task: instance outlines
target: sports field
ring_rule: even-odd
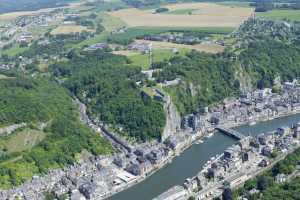
[[[253,9],[245,7],[236,7],[220,5],[212,3],[185,3],[183,4],[174,4],[163,6],[170,10],[168,14],[164,13],[159,14],[154,12],[154,10],[142,10],[134,8],[126,9],[122,9],[117,11],[111,12],[109,14],[122,20],[130,27],[144,26],[145,27],[236,27],[240,25],[246,19],[254,13]],[[192,14],[186,11],[191,11],[192,8]]]

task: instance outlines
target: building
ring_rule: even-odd
[[[232,159],[238,157],[238,156],[241,151],[240,147],[237,145],[230,147],[224,151],[224,158],[227,159]]]
[[[262,153],[261,151],[262,155],[263,155],[267,157],[271,157],[272,153],[272,149],[268,146],[266,146],[262,148]]]
[[[275,177],[275,181],[278,183],[282,183],[286,182],[287,179],[285,174],[279,174]]]
[[[82,195],[87,199],[92,199],[93,197],[93,195],[95,191],[95,186],[90,183],[86,183],[82,184],[80,187],[79,185],[79,190]]]
[[[127,165],[126,170],[127,171],[132,174],[136,176],[138,176],[142,174],[142,170],[140,165],[135,163],[131,163]]]
[[[268,161],[265,159],[263,159],[258,165],[258,166],[263,167],[267,167],[269,165],[269,161]]]
[[[152,46],[151,43],[143,42],[135,42],[131,44],[128,47],[129,50],[135,50],[145,54],[150,52],[152,47],[150,46]]]
[[[109,48],[108,44],[104,43],[98,43],[94,44],[84,49],[86,51],[90,51],[101,50],[108,49]]]
[[[289,134],[290,130],[289,127],[281,127],[277,129],[276,134],[281,137],[286,136],[284,135]]]
[[[152,200],[184,200],[187,196],[187,191],[181,186],[175,186],[171,188],[157,197]]]
[[[248,178],[247,174],[242,172],[240,173],[239,173],[233,176],[229,179],[228,179],[227,183],[230,188],[232,188],[240,185],[244,183]]]

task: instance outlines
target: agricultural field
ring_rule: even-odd
[[[298,10],[271,10],[271,11],[256,13],[257,16],[264,17],[268,19],[278,20],[285,19],[286,19],[294,21],[300,21],[300,11]]]
[[[54,8],[46,8],[34,11],[21,11],[5,13],[0,15],[0,21],[9,21],[14,20],[19,17],[21,16],[25,16],[36,15],[43,13],[48,13],[56,9],[59,7],[56,7]],[[82,6],[82,5],[83,4],[74,2],[75,3],[71,3],[67,6],[60,7],[59,8],[76,8]]]
[[[83,26],[75,25],[61,25],[59,26],[53,30],[51,32],[52,35],[65,34],[75,33],[79,33],[85,31],[91,32],[95,30],[93,30],[89,29]]]
[[[227,6],[236,7],[250,7],[250,5],[251,1],[248,2],[244,1],[246,2],[232,1],[224,1],[220,2],[216,2],[216,4]]]
[[[152,41],[152,47],[155,49],[183,49],[196,50],[201,52],[214,53],[218,53],[223,52],[224,48],[223,46],[216,44],[212,43],[202,44],[191,45],[179,44],[167,42]],[[141,40],[137,40],[140,42],[146,42],[142,40]]]
[[[190,8],[192,9],[179,9],[170,11],[165,14],[181,15],[191,15],[195,13],[193,12],[198,10],[199,9],[194,9]]]
[[[108,40],[114,43],[123,44],[127,44],[131,42],[135,39],[146,35],[159,34],[167,32],[180,32],[189,31],[205,33],[210,34],[208,35],[215,34],[221,35],[230,33],[235,29],[231,27],[131,27],[126,30],[126,32],[114,34],[109,36]]]
[[[109,12],[109,14],[122,20],[130,27],[144,26],[149,27],[235,27],[239,26],[242,22],[252,15],[254,11],[252,8],[227,6],[210,3],[186,3],[182,4],[174,4],[163,6],[170,10],[170,12],[175,12],[184,13],[182,14],[175,14],[155,13],[154,10],[142,10],[134,8],[126,9],[122,9],[117,11]],[[193,9],[192,15],[191,15],[185,11],[192,11],[189,9]]]

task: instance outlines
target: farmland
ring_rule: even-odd
[[[286,19],[296,21],[300,21],[300,11],[298,10],[270,10],[272,11],[257,13],[258,16],[263,17],[269,19],[277,20]]]
[[[59,7],[54,7],[56,8],[45,8],[33,11],[20,11],[5,13],[0,15],[0,21],[9,21],[14,20],[19,17],[22,16],[28,16],[37,15],[43,13],[48,13],[56,9]],[[60,8],[75,8],[81,6],[81,3],[71,3],[67,6],[64,6],[58,8]]]
[[[83,31],[94,31],[89,29],[88,29],[85,27],[77,25],[62,25],[60,26],[59,26],[53,30],[51,32],[52,35],[63,34],[75,33],[79,32],[79,33]]]
[[[112,35],[108,37],[109,41],[111,41],[115,43],[126,44],[137,38],[147,35],[164,33],[167,32],[180,32],[189,31],[200,32],[210,34],[228,34],[230,33],[235,29],[231,27],[167,27],[169,26],[163,27],[148,27],[144,26],[142,27],[131,27],[127,29],[125,33],[119,33]]]
[[[169,9],[171,13],[177,10],[182,10],[179,13],[184,10],[183,14],[154,14],[154,10],[142,10],[134,8],[118,10],[118,11],[108,13],[113,16],[121,19],[130,27],[144,26],[151,27],[236,27],[249,17],[253,13],[253,9],[245,7],[233,7],[208,3],[186,3],[184,4],[175,4],[164,6]],[[193,9],[193,14],[189,15],[186,11],[192,11],[189,9]]]
[[[182,44],[178,44],[167,42],[152,41],[151,43],[152,43],[154,49],[172,49],[174,48],[179,49],[183,49],[196,50],[201,52],[214,53],[218,53],[223,51],[224,49],[224,47],[223,46],[211,43],[205,44],[187,45]]]

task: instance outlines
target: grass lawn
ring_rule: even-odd
[[[277,20],[286,19],[294,21],[300,21],[300,11],[298,10],[273,10],[266,12],[262,12],[256,13],[257,16],[264,17],[268,19],[272,19]]]
[[[40,131],[29,129],[25,129],[23,130],[15,133],[4,138],[0,140],[0,146],[4,147],[9,153],[20,152],[27,150],[31,148],[44,139],[46,135],[45,133]]]
[[[179,50],[178,54],[174,54],[171,49],[157,49],[153,50],[153,62],[160,62],[166,59],[169,59],[175,56],[183,56],[188,52],[191,50],[187,49],[179,49]],[[141,53],[127,57],[131,60],[132,64],[142,67],[143,70],[145,70],[149,69],[150,65],[149,56],[149,54],[139,54]]]
[[[22,53],[27,50],[28,50],[28,47],[21,47],[18,45],[14,45],[14,46],[10,48],[3,51],[2,50],[2,55],[13,56],[15,56]]]

